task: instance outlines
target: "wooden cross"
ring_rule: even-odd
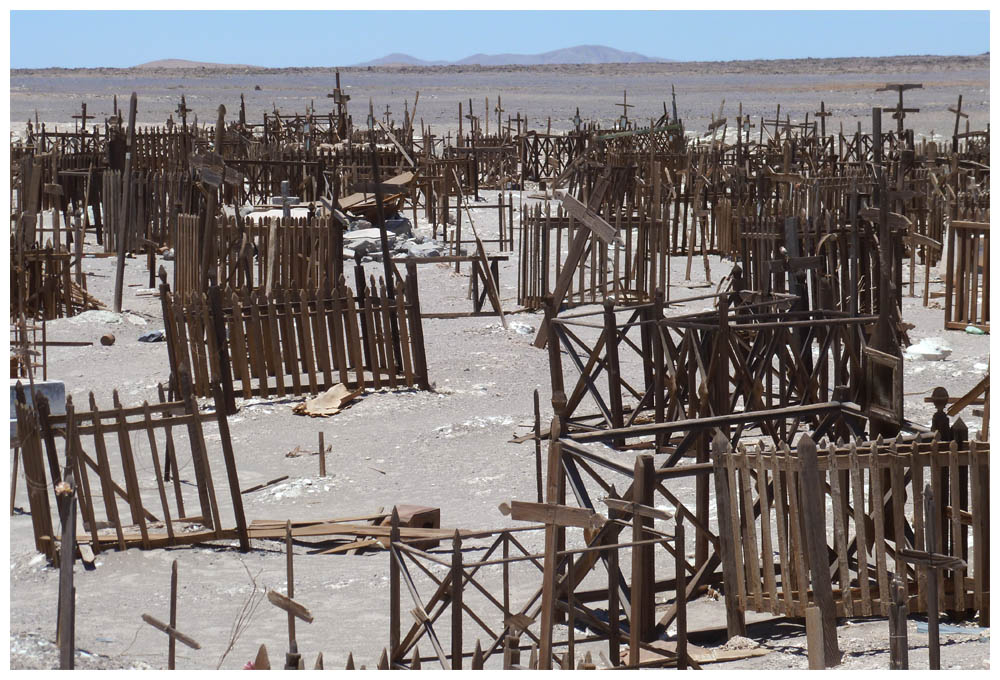
[[[825,137],[825,118],[833,114],[825,109],[825,102],[821,101],[820,111],[814,112],[814,116],[820,118],[821,130],[821,137]]]
[[[962,112],[962,96],[960,93],[958,100],[957,107],[948,107],[948,111],[955,114],[955,122],[953,136],[953,146],[952,150],[953,152],[957,151],[958,139],[960,123],[961,118],[970,118],[967,113]]]
[[[519,136],[521,133],[521,122],[527,123],[527,119],[521,117],[519,110],[514,120],[517,124],[517,130]]]
[[[888,83],[884,87],[876,89],[876,92],[887,91],[894,91],[898,92],[898,103],[892,117],[897,120],[897,130],[901,136],[904,128],[904,119],[906,113],[915,113],[920,111],[916,108],[904,108],[903,99],[903,92],[910,89],[922,89],[922,84],[908,84]]]
[[[477,128],[478,121],[478,117],[473,115],[472,102],[471,97],[469,100],[469,113],[464,117],[470,121],[470,135],[475,136]]]
[[[79,130],[82,132],[86,130],[86,121],[96,117],[91,115],[89,117],[87,114],[87,107],[86,102],[83,102],[81,106],[81,114],[72,116],[73,119],[81,119],[81,124]]]
[[[579,111],[579,107],[577,107],[576,112],[572,121],[574,123],[576,131],[579,132],[582,121]]]
[[[386,109],[384,113],[384,118],[386,126],[389,126],[391,113],[389,104],[387,104]]]
[[[516,501],[499,505],[500,512],[515,520],[545,523],[545,554],[543,564],[543,583],[540,638],[541,654],[538,668],[544,670],[550,670],[552,661],[552,626],[554,618],[556,590],[558,586],[556,570],[558,557],[556,539],[557,528],[574,527],[597,530],[607,521],[601,516],[586,508],[580,508],[549,503],[539,503]],[[567,581],[572,573],[570,569],[564,577]]]
[[[169,624],[165,624],[152,616],[144,613],[140,616],[144,622],[167,634],[169,638],[168,649],[168,669],[175,670],[176,640],[194,649],[201,649],[200,644],[190,637],[177,630],[177,577],[178,571],[177,560],[173,560],[171,570],[171,583],[170,606]]]
[[[899,552],[902,560],[921,566],[926,570],[927,594],[929,665],[931,670],[940,670],[940,647],[938,614],[939,610],[938,595],[938,570],[943,569],[956,570],[963,569],[967,566],[965,561],[959,558],[934,552],[938,539],[937,534],[938,528],[937,523],[931,519],[936,518],[934,497],[930,485],[925,483],[924,493],[925,541],[926,551],[919,551],[902,548]]]
[[[286,520],[286,550],[287,596],[281,594],[273,590],[268,591],[267,598],[273,605],[287,612],[289,637],[289,651],[286,655],[285,670],[294,670],[300,667],[301,656],[298,651],[295,636],[295,618],[299,618],[308,623],[313,623],[313,618],[308,609],[294,600],[294,582],[291,521]]]
[[[186,105],[186,99],[183,94],[181,100],[176,110],[176,112],[180,115],[182,123],[182,127],[185,132],[187,131],[187,113],[192,112]]]
[[[616,104],[616,106],[622,106],[623,110],[623,113],[619,120],[620,123],[622,123],[622,128],[627,127],[628,122],[627,109],[630,108],[634,108],[634,105],[627,104],[627,91],[623,90],[623,102],[619,104]]]
[[[501,114],[506,110],[502,107],[500,94],[497,98],[497,103],[494,108],[497,118],[497,127],[498,133],[501,128],[502,118]]]

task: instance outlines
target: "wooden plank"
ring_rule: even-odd
[[[802,516],[809,519],[804,526],[808,537],[806,543],[814,599],[823,616],[824,656],[825,664],[830,667],[839,665],[841,657],[836,632],[836,610],[831,586],[825,515],[826,497],[818,468],[817,447],[807,432],[799,438],[797,449],[801,469]]]
[[[748,597],[752,594],[754,611],[763,611],[761,587],[761,578],[758,546],[756,532],[756,522],[753,499],[751,493],[749,479],[749,469],[745,450],[741,446],[734,457],[736,465],[736,473],[739,479],[739,488],[743,503],[744,520],[743,525],[743,549],[744,561],[747,568],[747,580],[749,587]]]
[[[279,397],[284,397],[286,393],[284,381],[285,366],[282,360],[282,348],[278,324],[278,309],[273,296],[267,299],[266,332],[266,337],[269,341],[269,350],[266,354],[266,364],[270,365],[270,370],[274,373],[276,390]],[[264,328],[261,333],[264,334]]]
[[[840,474],[833,470],[829,476],[830,492],[832,504],[834,527],[834,545],[837,559],[840,590],[845,616],[853,617],[854,613],[851,583],[848,563],[847,528],[844,521],[847,516],[847,500],[845,496],[846,490],[842,491],[840,484]],[[827,450],[827,455],[831,457],[836,455],[835,446],[831,443]]]
[[[792,598],[793,582],[790,561],[790,548],[787,534],[789,523],[789,517],[787,509],[786,491],[783,481],[786,477],[778,451],[772,451],[768,463],[772,473],[773,491],[775,502],[775,518],[778,540],[779,561],[783,601],[779,602],[775,597],[775,604],[778,608],[778,612],[789,616],[794,609]]]
[[[883,616],[888,616],[891,600],[889,586],[886,552],[884,507],[884,495],[881,470],[878,464],[878,451],[882,450],[881,436],[872,448],[872,452],[869,457],[869,485],[870,501],[873,510],[874,534],[874,551],[878,576],[878,590],[879,610]]]
[[[849,446],[849,457],[854,514],[855,536],[858,581],[860,589],[860,611],[855,615],[869,616],[873,613],[869,587],[868,564],[868,543],[866,533],[865,499],[864,488],[864,470],[861,466],[858,456],[856,444],[852,441]]]
[[[961,491],[957,450],[957,443],[953,440],[949,445],[947,460],[949,472],[950,491],[949,498],[953,509],[958,507]],[[953,583],[953,610],[964,613],[966,607],[964,569],[953,569],[952,573]],[[953,557],[962,557],[964,546],[961,545],[963,533],[960,516],[958,512],[952,512],[952,522],[951,529],[953,540]]]

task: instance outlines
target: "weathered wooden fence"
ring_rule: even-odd
[[[195,395],[210,396],[215,380],[231,381],[235,392],[247,396],[316,394],[338,383],[358,387],[384,388],[411,387],[429,389],[415,273],[411,272],[402,286],[397,286],[395,300],[389,298],[384,284],[377,285],[373,279],[357,296],[341,281],[337,288],[323,284],[314,290],[272,290],[270,296],[260,291],[222,292],[218,308],[209,303],[211,295],[197,293],[173,296],[168,290],[163,302],[172,367],[184,362],[191,366]],[[217,339],[226,338],[223,347]]]
[[[973,326],[989,332],[990,278],[990,235],[989,222],[954,221],[950,225],[947,258],[945,318],[945,328],[961,330],[969,326]]]
[[[716,477],[722,477],[729,497],[718,504],[720,523],[732,531],[720,541],[725,559],[731,559],[739,580],[725,586],[734,589],[741,610],[801,617],[817,596],[810,587],[809,541],[822,534],[827,542],[820,554],[829,556],[820,567],[829,569],[837,617],[887,616],[891,602],[890,583],[895,575],[904,580],[910,613],[927,611],[927,576],[903,558],[905,550],[925,551],[960,558],[968,564],[965,568],[938,571],[941,608],[964,618],[966,610],[978,610],[981,624],[989,619],[989,442],[944,442],[936,438],[901,438],[891,441],[818,444],[819,497],[810,494],[804,484],[805,460],[798,450],[738,446],[735,451],[712,453]],[[921,493],[928,482],[936,500],[936,517],[925,517]],[[938,526],[936,546],[925,546],[925,526],[929,521]]]

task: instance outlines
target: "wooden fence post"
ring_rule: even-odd
[[[713,476],[715,483],[717,514],[719,529],[719,549],[722,554],[723,580],[727,620],[727,634],[729,638],[746,635],[745,613],[740,607],[738,595],[738,581],[741,577],[741,571],[738,567],[737,558],[739,547],[725,539],[733,535],[732,516],[733,499],[725,464],[724,457],[730,450],[730,441],[719,431],[713,440],[712,447]]]
[[[830,576],[830,563],[826,536],[825,505],[826,496],[820,480],[816,445],[807,432],[799,440],[797,450],[801,468],[801,488],[799,517],[809,519],[805,524],[807,558],[815,601],[823,615],[824,645],[824,661],[827,667],[839,666],[840,658],[836,629],[836,613]]]

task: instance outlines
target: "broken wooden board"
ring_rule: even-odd
[[[352,391],[344,383],[339,383],[317,396],[295,405],[292,410],[296,415],[307,415],[313,417],[325,417],[334,415],[340,412],[346,404],[350,403],[364,392],[363,387]]]
[[[552,193],[571,216],[581,222],[599,239],[605,244],[610,245],[618,241],[618,235],[616,229],[594,211],[590,209],[574,197],[562,190],[557,190]]]

